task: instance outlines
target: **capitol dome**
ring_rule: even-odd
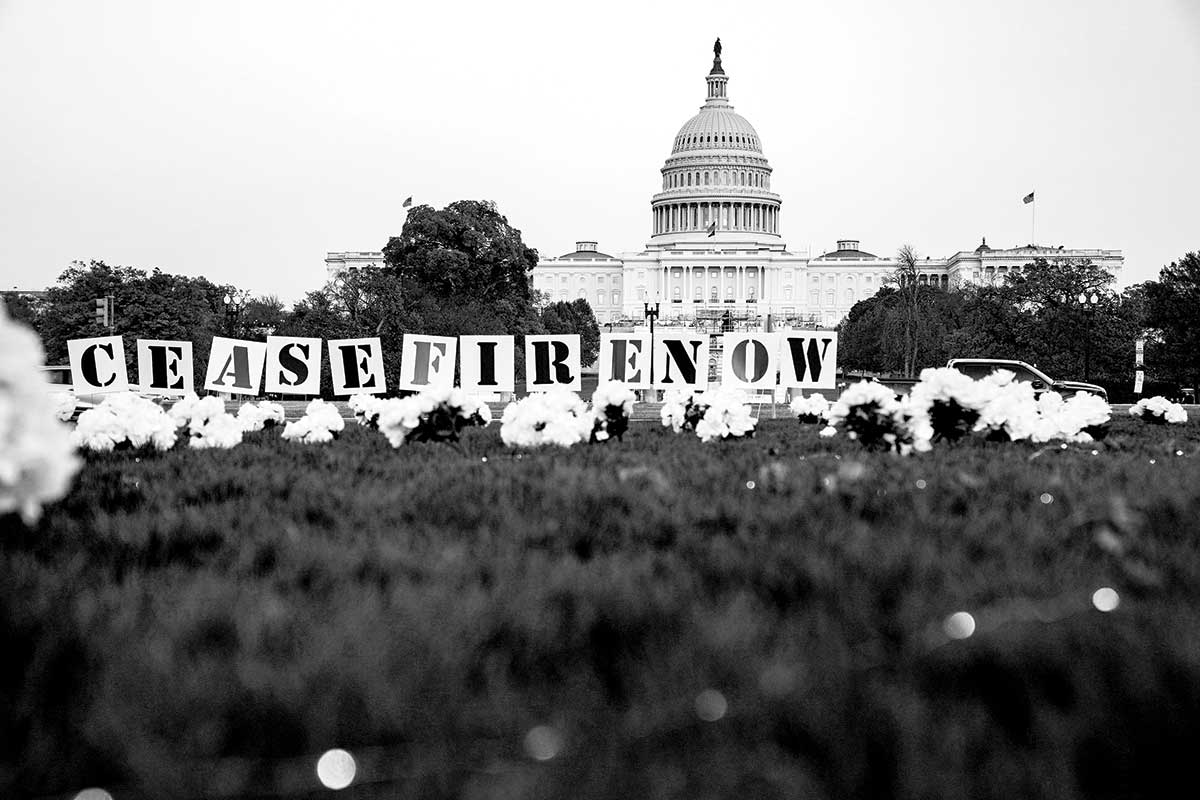
[[[721,45],[717,39],[712,68],[707,76],[707,97],[701,109],[679,129],[662,170],[662,191],[652,197],[653,243],[668,246],[684,241],[778,245],[780,197],[770,191],[771,166],[763,154],[759,135],[749,121],[735,111],[726,94],[727,77],[721,65]]]

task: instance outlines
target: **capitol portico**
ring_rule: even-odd
[[[639,251],[608,255],[593,241],[580,241],[573,252],[539,261],[533,273],[534,287],[553,300],[588,299],[599,322],[642,321],[644,302],[660,302],[661,322],[735,321],[741,327],[760,327],[770,321],[774,327],[835,326],[856,302],[870,297],[896,272],[897,261],[861,250],[858,239],[841,239],[834,251],[812,256],[809,252],[789,250],[782,239],[782,199],[770,190],[772,171],[757,131],[730,103],[718,39],[703,105],[678,131],[661,172],[660,190],[650,198],[650,241]],[[1116,274],[1124,264],[1121,250],[1075,249],[1029,245],[995,250],[983,241],[978,247],[943,258],[920,260],[918,282],[948,288],[965,282],[994,280],[1037,259],[1089,259]],[[383,263],[377,252],[329,253],[325,262],[331,277],[344,269]]]

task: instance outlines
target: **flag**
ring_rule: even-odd
[[[1023,198],[1023,203],[1028,204],[1034,201],[1034,192],[1031,192]]]
[[[402,208],[406,208],[411,206],[413,198],[410,196],[406,198],[402,204]]]
[[[707,229],[707,234],[709,238],[715,236],[717,222],[715,220],[710,223]]]

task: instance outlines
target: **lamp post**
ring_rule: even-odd
[[[660,303],[656,301],[652,308],[650,302],[644,302],[644,317],[649,320],[650,340],[650,366],[649,373],[651,386],[650,391],[657,401],[657,393],[653,386],[654,382],[654,329],[655,321],[658,317],[660,313]]]
[[[1098,293],[1093,291],[1089,296],[1086,292],[1081,292],[1076,299],[1085,312],[1087,323],[1085,333],[1085,351],[1084,380],[1090,383],[1090,361],[1092,328],[1094,317],[1100,298]]]
[[[227,333],[231,338],[234,333],[235,320],[239,316],[246,303],[247,296],[247,292],[243,291],[232,290],[224,296],[223,301],[226,311],[227,329]]]

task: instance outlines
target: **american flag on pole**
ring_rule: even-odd
[[[1023,199],[1023,203],[1026,204],[1032,203],[1034,200],[1034,192],[1030,192],[1030,193],[1026,195]]]
[[[715,220],[710,223],[707,229],[707,236],[711,237],[715,236],[717,224]]]

